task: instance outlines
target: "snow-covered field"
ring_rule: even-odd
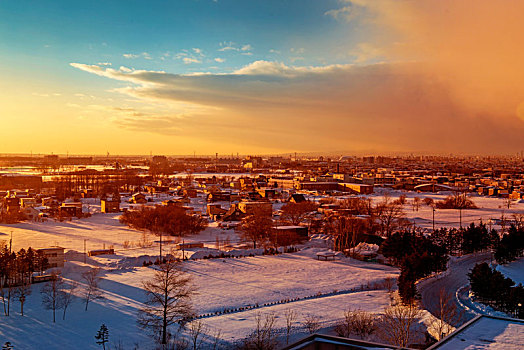
[[[524,203],[516,201],[512,201],[510,208],[507,208],[507,204],[503,199],[493,197],[481,196],[474,194],[470,194],[469,197],[475,204],[479,208],[459,211],[452,209],[435,209],[435,228],[446,227],[460,227],[460,221],[463,227],[472,223],[479,224],[480,221],[496,229],[500,229],[500,226],[494,223],[494,220],[499,220],[503,215],[506,220],[511,221],[513,214],[524,214]],[[412,205],[414,197],[425,198],[432,198],[435,202],[446,198],[452,192],[426,193],[421,193],[392,190],[377,189],[377,193],[369,196],[374,203],[382,201],[384,193],[388,193],[391,200],[397,199],[402,195],[406,195],[406,203],[404,206],[404,211],[408,219],[415,223],[417,227],[432,229],[433,221],[433,212],[432,208],[422,203],[417,211]]]
[[[94,213],[91,218],[62,222],[49,221],[42,223],[25,222],[13,225],[0,225],[0,240],[9,241],[12,233],[13,249],[59,245],[66,249],[66,265],[63,270],[65,278],[81,281],[80,273],[90,267],[102,267],[103,298],[95,300],[85,312],[81,302],[82,286],[77,292],[79,297],[67,312],[65,322],[59,313],[56,324],[51,323],[51,312],[42,308],[40,292],[41,285],[35,285],[25,307],[25,316],[20,316],[17,302],[13,303],[11,316],[0,316],[0,345],[9,340],[16,349],[33,349],[37,346],[48,349],[98,349],[94,337],[102,322],[108,326],[112,345],[121,341],[124,349],[133,349],[137,343],[140,349],[153,348],[152,341],[136,324],[137,312],[145,298],[140,284],[152,276],[154,267],[143,267],[141,262],[155,259],[158,254],[158,239],[146,234],[146,240],[152,242],[151,247],[139,247],[144,238],[144,233],[126,227],[118,223],[118,214],[99,214],[96,203],[89,203],[90,211]],[[373,290],[387,277],[397,277],[398,270],[391,267],[339,257],[334,261],[318,261],[315,254],[328,249],[321,236],[302,247],[299,252],[274,256],[259,255],[251,257],[186,261],[182,266],[192,277],[198,293],[193,300],[197,314],[202,315],[226,309],[230,310],[258,304],[258,308],[236,312],[203,317],[202,321],[208,328],[208,334],[221,329],[223,339],[229,341],[241,339],[253,329],[256,312],[273,313],[277,316],[277,328],[284,327],[283,312],[287,309],[294,309],[298,315],[296,325],[298,329],[305,316],[311,314],[330,321],[340,319],[347,308],[360,308],[373,312],[380,312],[391,302],[385,290]],[[503,204],[500,199],[472,197],[479,209],[462,211],[462,224],[500,218],[503,211],[507,217],[513,212],[524,213],[524,204],[515,204],[510,210],[499,208]],[[198,235],[184,238],[184,242],[202,242],[209,251],[215,249],[217,238],[223,243],[228,240],[233,247],[240,241],[234,230],[223,230],[213,224]],[[405,193],[409,199],[405,209],[406,215],[420,226],[428,228],[432,226],[432,209],[421,204],[419,211],[413,211],[411,205],[412,197],[424,195]],[[457,210],[437,210],[435,214],[435,226],[459,226]],[[114,256],[87,258],[84,265],[84,242],[88,250],[113,246],[116,252]],[[197,210],[203,210],[205,203],[202,198],[195,198],[191,204]],[[238,254],[249,255],[250,251],[239,246]],[[196,250],[190,250],[186,256],[203,256]],[[433,199],[442,199],[446,194],[430,194]],[[164,245],[164,253],[174,247],[173,243]],[[403,192],[393,192],[390,199],[398,197]],[[373,201],[381,201],[381,195],[373,195]]]
[[[136,326],[136,315],[145,298],[141,285],[142,281],[149,279],[153,273],[153,267],[142,267],[142,260],[154,260],[158,252],[158,245],[147,248],[123,248],[123,241],[141,241],[142,233],[122,226],[114,214],[95,214],[90,218],[68,222],[23,223],[0,226],[4,241],[8,239],[13,232],[13,249],[59,245],[66,248],[66,265],[62,270],[65,278],[83,282],[79,274],[90,267],[102,267],[103,298],[95,300],[85,312],[81,301],[83,289],[81,285],[77,292],[79,297],[67,312],[65,322],[58,316],[56,324],[51,323],[51,312],[41,306],[40,285],[34,285],[25,307],[25,316],[20,316],[17,302],[13,303],[11,317],[0,316],[0,344],[8,340],[18,349],[32,349],[37,344],[50,349],[83,348],[97,348],[93,337],[103,322],[109,327],[111,343],[122,342],[125,349],[133,347],[136,342],[142,348],[151,348],[151,340]],[[253,327],[255,314],[273,312],[277,314],[288,308],[296,310],[299,317],[297,323],[302,322],[305,314],[313,314],[329,320],[340,319],[348,307],[379,311],[390,303],[385,290],[372,290],[387,277],[395,277],[398,273],[395,268],[341,257],[334,261],[318,261],[315,253],[328,249],[320,247],[323,240],[317,239],[297,253],[239,258],[190,260],[183,263],[183,267],[192,277],[198,293],[193,300],[197,314],[206,314],[218,311],[258,304],[259,308],[233,313],[201,318],[211,332],[220,329],[225,340],[236,340],[246,336]],[[209,227],[199,235],[187,238],[186,241],[204,241],[207,246],[214,248],[216,237],[233,242],[238,238],[233,230],[222,230],[216,227]],[[87,258],[84,265],[83,248],[84,240],[87,240],[87,249],[99,249],[113,245],[117,251],[114,256]],[[263,306],[297,298],[301,300],[280,304]],[[281,314],[276,326],[284,327]],[[354,291],[362,288],[364,292]]]

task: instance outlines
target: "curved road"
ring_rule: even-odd
[[[424,308],[437,317],[437,313],[439,301],[439,293],[442,288],[453,295],[453,302],[456,306],[458,310],[463,310],[462,318],[452,326],[458,326],[473,318],[475,314],[462,308],[456,297],[457,290],[470,283],[467,276],[476,263],[485,262],[490,262],[491,256],[491,252],[482,252],[467,255],[450,260],[448,269],[443,276],[433,277],[420,282],[417,287],[422,299],[422,304]]]

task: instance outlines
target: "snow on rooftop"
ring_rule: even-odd
[[[445,350],[449,349],[452,350],[462,349],[466,350],[481,349],[504,350],[512,350],[523,349],[524,345],[524,320],[498,318],[483,316],[463,328],[452,334],[449,338],[431,349]]]

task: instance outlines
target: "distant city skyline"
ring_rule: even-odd
[[[414,1],[372,0],[234,1],[230,0],[49,2],[4,0],[0,2],[0,72],[2,76],[0,83],[0,153],[14,153],[147,155],[220,154],[280,154],[301,153],[358,155],[367,154],[404,154],[513,155],[524,149],[524,68],[524,38],[521,27],[522,2],[427,0]]]

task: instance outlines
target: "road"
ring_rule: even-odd
[[[419,293],[420,293],[423,307],[437,317],[440,290],[443,289],[452,294],[453,298],[453,302],[456,306],[458,310],[465,310],[461,318],[454,326],[458,326],[466,322],[476,316],[473,313],[463,309],[456,297],[457,290],[469,283],[467,275],[476,264],[485,261],[490,263],[491,253],[487,252],[481,253],[471,254],[453,259],[449,264],[448,270],[442,276],[434,277],[428,279],[420,282],[417,287]]]

